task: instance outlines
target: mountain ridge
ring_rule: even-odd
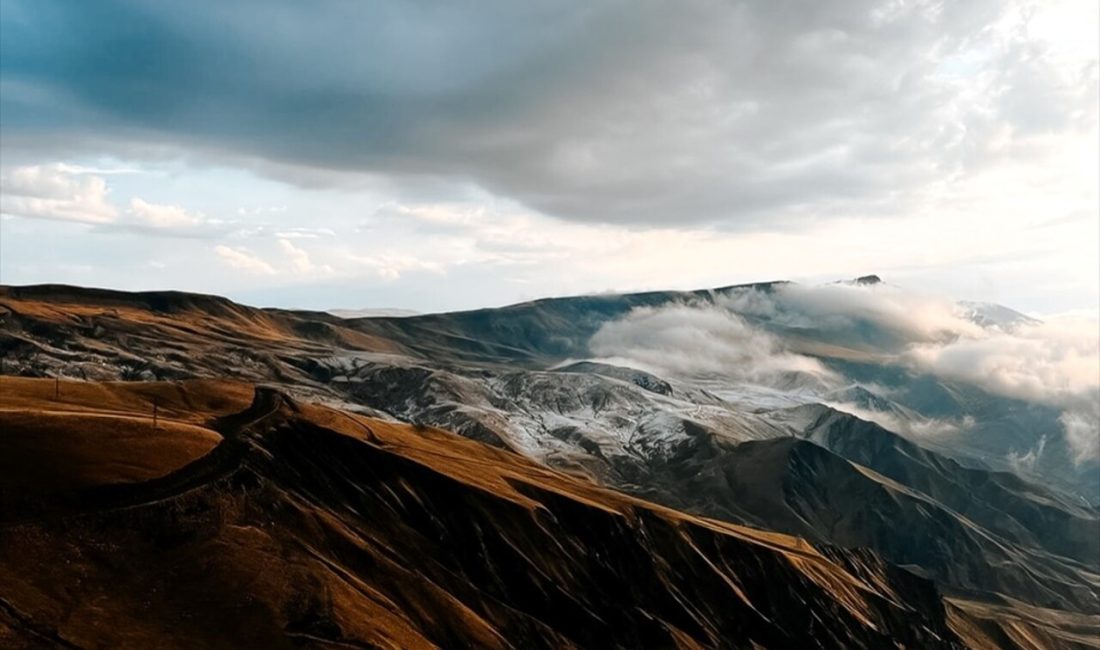
[[[171,292],[166,296],[104,291],[81,303],[81,292],[0,287],[0,349],[4,373],[37,376],[74,375],[93,382],[123,379],[186,381],[196,377],[222,377],[275,386],[297,404],[313,402],[384,421],[409,423],[423,431],[437,426],[593,483],[697,515],[808,537],[823,548],[868,549],[885,567],[894,563],[931,578],[948,595],[947,612],[972,637],[1012,639],[1006,630],[1023,620],[1050,619],[1048,647],[1089,647],[1068,639],[1097,612],[1097,509],[1035,483],[959,461],[883,427],[823,405],[787,389],[712,385],[563,354],[587,348],[587,332],[639,306],[653,308],[667,294],[645,294],[641,299],[552,299],[549,313],[533,302],[515,306],[523,318],[496,310],[477,310],[456,325],[444,314],[386,319],[361,327],[332,315],[253,308]],[[908,416],[911,407],[859,383],[827,395]],[[976,397],[949,384],[913,384],[919,398],[945,390],[965,405]],[[743,459],[770,448],[784,462],[754,463]],[[567,340],[555,341],[555,332],[580,324]],[[1028,568],[1019,578],[1006,567],[1018,561]],[[889,381],[909,382],[902,370],[894,369]],[[873,378],[884,376],[870,362],[861,361]],[[846,516],[850,529],[826,523]],[[999,401],[985,401],[982,408],[998,408]]]

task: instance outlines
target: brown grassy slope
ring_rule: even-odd
[[[7,375],[30,371],[40,376],[43,367],[53,367],[49,374],[96,380],[119,379],[121,372],[131,372],[136,379],[144,370],[149,378],[181,378],[231,375],[252,380],[278,379],[298,371],[283,358],[330,354],[334,346],[347,350],[379,352],[403,352],[401,346],[385,338],[343,326],[341,319],[320,313],[304,318],[290,312],[258,309],[241,305],[220,297],[174,292],[129,293],[51,285],[0,288],[0,341]]]
[[[1041,650],[1045,648],[1100,648],[1100,616],[1080,614],[1037,607],[1006,598],[1004,603],[1000,604],[952,598],[948,603],[948,614],[952,627],[972,645],[1001,648],[1019,648],[1031,650]]]
[[[91,489],[32,520],[0,518],[0,647],[184,647],[590,647],[941,647],[954,645],[942,603],[930,584],[863,554],[846,555],[845,568],[800,540],[693,517],[574,480],[517,456],[439,431],[392,424],[290,401],[263,389],[242,413],[226,415],[249,388],[226,382],[186,382],[180,385],[115,384],[107,390],[112,412],[142,417],[149,390],[162,391],[187,427],[204,420],[224,438],[214,451],[168,476],[114,490]],[[75,401],[40,424],[59,440],[98,407],[77,408]],[[33,404],[44,383],[25,381],[4,384],[1,403]],[[80,445],[90,464],[114,462],[109,446],[97,454]]]
[[[38,380],[0,376],[0,501],[102,485],[142,481],[165,475],[210,452],[222,439],[209,425],[208,418],[238,411],[248,406],[253,393],[247,386],[210,380],[199,383],[200,391],[184,391],[181,387],[167,383],[133,384]],[[157,404],[158,420],[154,429],[152,414],[154,400]]]
[[[153,401],[157,400],[159,416],[165,420],[196,425],[208,424],[212,418],[240,411],[247,407],[253,398],[253,387],[238,382],[218,380],[192,380],[181,383],[159,382],[91,382],[62,380],[56,384],[53,380],[0,376],[0,408],[14,410],[70,411],[85,414],[114,414],[151,420]]]

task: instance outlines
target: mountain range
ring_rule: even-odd
[[[918,364],[917,352],[959,341],[958,331],[1013,335],[1039,321],[999,305],[961,303],[951,308],[951,330],[871,307],[891,290],[869,275],[816,294],[780,281],[697,291],[582,296],[456,313],[366,317],[247,307],[219,297],[173,292],[131,293],[53,285],[0,288],[4,481],[0,573],[0,638],[31,647],[167,644],[172,647],[240,646],[246,634],[268,646],[459,647],[1100,647],[1100,466],[1067,431],[1065,409]],[[163,422],[147,431],[153,401]]]

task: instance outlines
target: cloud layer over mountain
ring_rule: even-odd
[[[831,373],[816,359],[786,351],[774,336],[750,325],[741,317],[726,309],[708,306],[680,304],[666,307],[636,309],[622,319],[605,324],[589,342],[589,349],[602,360],[611,363],[624,363],[671,376],[719,376],[734,381],[771,385],[781,382],[791,373],[802,373],[821,378],[832,377]]]
[[[903,367],[909,371],[972,384],[992,394],[1061,409],[1066,438],[1079,460],[1100,458],[1100,327],[1094,318],[1063,318],[1044,323],[993,305],[986,310],[1000,318],[999,322],[977,313],[983,306],[967,305],[885,284],[862,285],[842,283],[820,286],[780,285],[770,292],[738,291],[711,302],[638,309],[623,319],[605,325],[591,340],[590,348],[597,356],[677,376],[721,376],[733,384],[740,382],[775,385],[784,372],[799,371],[829,380],[825,387],[835,388],[848,382],[825,368],[814,358],[785,349],[786,341],[805,336],[874,353],[879,363]],[[907,433],[931,435],[957,429],[966,423],[926,420],[905,422],[893,415],[850,404],[838,406]],[[769,332],[786,332],[796,338],[779,337]]]

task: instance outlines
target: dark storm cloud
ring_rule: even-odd
[[[309,185],[359,171],[399,179],[451,180],[472,183],[551,215],[569,219],[643,224],[716,223],[730,227],[801,215],[886,209],[929,181],[984,164],[990,143],[1006,124],[1021,129],[1062,128],[1090,97],[1085,90],[1054,88],[1061,101],[1052,109],[1034,99],[1045,91],[1042,56],[989,61],[991,24],[1006,5],[999,2],[931,3],[877,2],[483,2],[190,2],[164,3],[4,0],[2,21],[3,125],[6,142],[16,148],[71,146],[94,140],[99,151],[165,146],[242,160],[283,178]],[[986,105],[971,86],[995,88],[1017,78],[1027,93],[1001,92]]]

